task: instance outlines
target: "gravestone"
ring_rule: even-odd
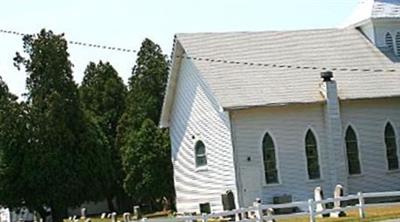
[[[324,196],[322,188],[319,186],[314,189],[314,200],[316,201],[320,201],[324,200]],[[317,203],[316,206],[316,212],[320,212],[326,209],[325,204],[321,203]],[[318,213],[318,217],[325,217],[330,215],[323,214],[325,215],[319,214]]]
[[[270,208],[269,207],[266,211],[268,217],[273,216],[274,212],[274,209]],[[270,219],[266,222],[276,222],[276,220],[274,219]]]
[[[82,220],[86,219],[86,208],[82,208],[81,211],[81,218]]]
[[[274,196],[273,199],[273,204],[280,204],[291,203],[292,201],[292,196],[287,194],[280,196]],[[277,214],[288,214],[293,213],[297,211],[297,207],[292,207],[290,208],[284,208],[276,209],[275,212]]]
[[[116,215],[118,215],[114,212],[112,213],[111,214],[111,222],[117,222],[116,219]]]
[[[101,215],[101,219],[105,219],[107,215],[106,213],[102,213]]]
[[[206,214],[210,214],[211,212],[211,207],[210,203],[206,202],[208,203],[200,203],[199,206],[200,212],[201,214],[205,213]]]
[[[129,222],[130,220],[130,213],[126,212],[123,214],[123,218],[124,222]]]
[[[223,210],[225,211],[232,210],[236,209],[234,195],[232,191],[230,190],[225,193],[227,194],[222,194],[222,200]]]
[[[339,184],[337,185],[336,186],[334,192],[334,199],[339,198],[344,196],[344,193],[343,186]],[[336,211],[338,212],[333,212],[329,215],[332,217],[339,218],[337,217],[342,217],[346,216],[346,213],[342,211]],[[340,200],[335,200],[334,203],[334,209],[340,209],[342,205]]]
[[[227,193],[221,195],[223,210],[224,211],[228,211],[236,209],[234,195],[232,191],[230,190],[229,190],[225,192]],[[236,216],[237,218],[238,216],[237,221],[241,219],[242,216],[236,215],[232,215],[228,217],[228,218],[233,221],[234,221]]]
[[[133,207],[133,215],[134,219],[135,219],[137,220],[142,218],[142,214],[140,208],[141,207],[137,205]]]
[[[40,214],[36,211],[34,211],[34,222],[39,222],[41,217]],[[72,217],[69,217],[69,220],[72,221]]]

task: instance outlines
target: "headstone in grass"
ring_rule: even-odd
[[[137,220],[142,218],[142,214],[141,211],[140,206],[137,205],[133,207],[133,211],[134,219],[135,219]]]
[[[92,219],[88,218],[84,221],[87,222],[91,222],[91,220]]]
[[[274,209],[270,208],[269,208],[266,210],[267,214],[268,217],[272,217],[274,214]],[[276,220],[274,219],[268,219],[268,221],[266,222],[276,222]]]
[[[111,222],[117,222],[116,219],[116,215],[118,215],[114,212],[112,213],[111,214]]]
[[[87,212],[86,208],[82,208],[81,211],[81,219],[84,220],[86,219],[86,210]]]
[[[124,222],[129,222],[130,220],[130,213],[128,212],[126,212],[123,214],[123,218]]]
[[[106,213],[102,213],[101,215],[101,219],[105,219],[107,215]]]
[[[334,198],[336,199],[344,196],[344,193],[343,186],[339,184],[337,185],[336,186],[334,192]],[[345,212],[340,210],[341,211],[333,212],[330,215],[330,216],[335,218],[347,216]],[[334,209],[340,209],[342,206],[341,201],[339,200],[335,200],[334,203]]]
[[[320,201],[324,200],[324,196],[323,192],[322,187],[319,186],[314,189],[314,200],[316,201]],[[316,212],[320,212],[325,210],[325,204],[321,203],[317,203],[316,206]],[[326,217],[330,215],[328,214],[318,214],[317,218],[318,217]]]

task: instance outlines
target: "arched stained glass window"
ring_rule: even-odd
[[[394,129],[392,125],[393,124],[387,123],[385,128],[384,137],[386,147],[386,151],[388,167],[389,170],[394,170],[399,168],[397,150],[396,137]]]
[[[265,174],[265,179],[267,184],[278,183],[279,183],[278,177],[277,162],[276,158],[275,147],[272,137],[267,133],[266,133],[263,139],[262,147],[263,149],[263,158]]]
[[[350,175],[359,174],[361,173],[361,169],[360,164],[358,147],[358,143],[356,134],[354,130],[351,126],[349,126],[346,131],[345,140],[348,165],[348,170]]]
[[[308,130],[306,136],[305,141],[305,145],[307,161],[307,167],[309,179],[319,179],[320,177],[320,172],[319,161],[317,143],[315,136],[311,130]]]

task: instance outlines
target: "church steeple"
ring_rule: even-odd
[[[374,44],[379,48],[384,51],[398,55],[400,55],[400,0],[361,0],[356,9],[352,15],[345,24],[344,27],[353,27],[357,28]]]

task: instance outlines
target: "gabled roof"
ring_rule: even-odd
[[[400,96],[400,66],[397,59],[393,55],[385,54],[374,46],[357,29],[351,28],[345,29],[330,29],[290,31],[243,32],[178,34],[175,40],[181,50],[175,56],[186,52],[185,56],[207,58],[218,60],[240,61],[240,64],[235,64],[202,60],[192,60],[219,103],[225,110],[259,106],[266,106],[296,103],[312,103],[325,101],[319,92],[320,76],[323,67],[334,70],[334,76],[338,85],[338,93],[341,100]],[[170,109],[173,103],[174,87],[178,68],[173,66],[163,110],[161,125],[167,126]],[[396,69],[396,72],[382,72],[377,69]],[[259,66],[258,63],[267,64],[277,64],[277,66]],[[255,63],[246,65],[242,62]]]
[[[359,4],[351,16],[344,25],[344,27],[351,25],[357,25],[367,20],[373,19],[390,18],[400,18],[400,0],[360,0]]]

